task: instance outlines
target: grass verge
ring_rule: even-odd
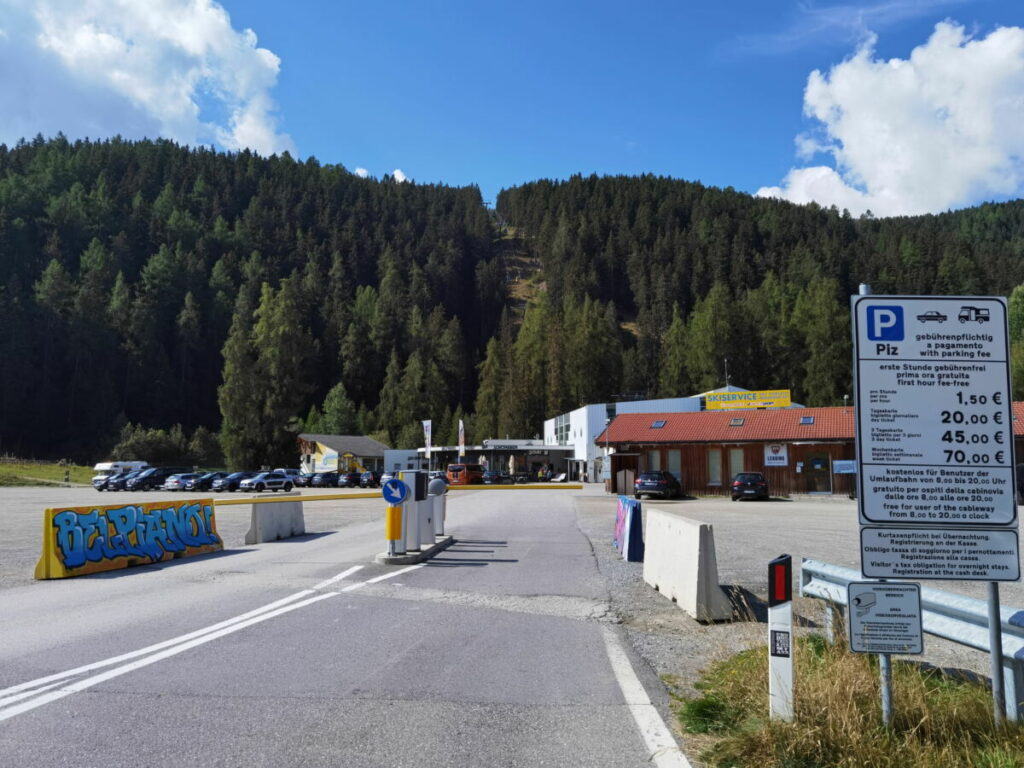
[[[63,484],[66,470],[70,472],[70,483],[89,484],[94,473],[91,467],[76,465],[61,465],[57,463],[45,463],[8,461],[0,462],[0,486],[43,486]]]
[[[973,768],[1024,768],[1024,728],[1013,723],[997,731],[992,722],[991,695],[986,686],[909,663],[893,663],[894,720],[890,730],[881,726],[876,656],[850,653],[843,644],[828,645],[819,635],[801,637],[795,650],[796,719],[793,724],[768,720],[767,648],[763,646],[743,652],[712,667],[697,685],[700,697],[679,701],[678,713],[681,724],[703,748],[701,759],[714,768]]]

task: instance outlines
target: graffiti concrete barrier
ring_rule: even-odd
[[[42,555],[35,569],[35,579],[66,578],[148,564],[222,550],[223,542],[216,529],[214,506],[212,499],[47,509],[44,514]]]

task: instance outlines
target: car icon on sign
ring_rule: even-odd
[[[921,322],[937,322],[941,323],[947,321],[948,316],[943,314],[936,310],[931,310],[917,316],[917,319]]]

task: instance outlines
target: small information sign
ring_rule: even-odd
[[[851,582],[848,587],[850,651],[862,653],[895,654],[923,654],[922,616],[919,584],[905,583]]]
[[[1017,581],[1020,577],[1017,529],[958,529],[864,526],[861,530],[862,571],[866,578],[904,578],[995,581]]]

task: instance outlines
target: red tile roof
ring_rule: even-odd
[[[854,440],[854,407],[822,407],[818,408],[803,408],[738,410],[674,413],[619,414],[595,440],[595,444],[616,443],[644,444],[663,443],[781,441],[812,440]],[[1014,402],[1013,409],[1015,437],[1024,435],[1024,402]],[[814,422],[806,425],[800,421],[811,418]],[[653,428],[653,423],[665,422],[660,428]],[[730,425],[741,418],[741,423]]]

